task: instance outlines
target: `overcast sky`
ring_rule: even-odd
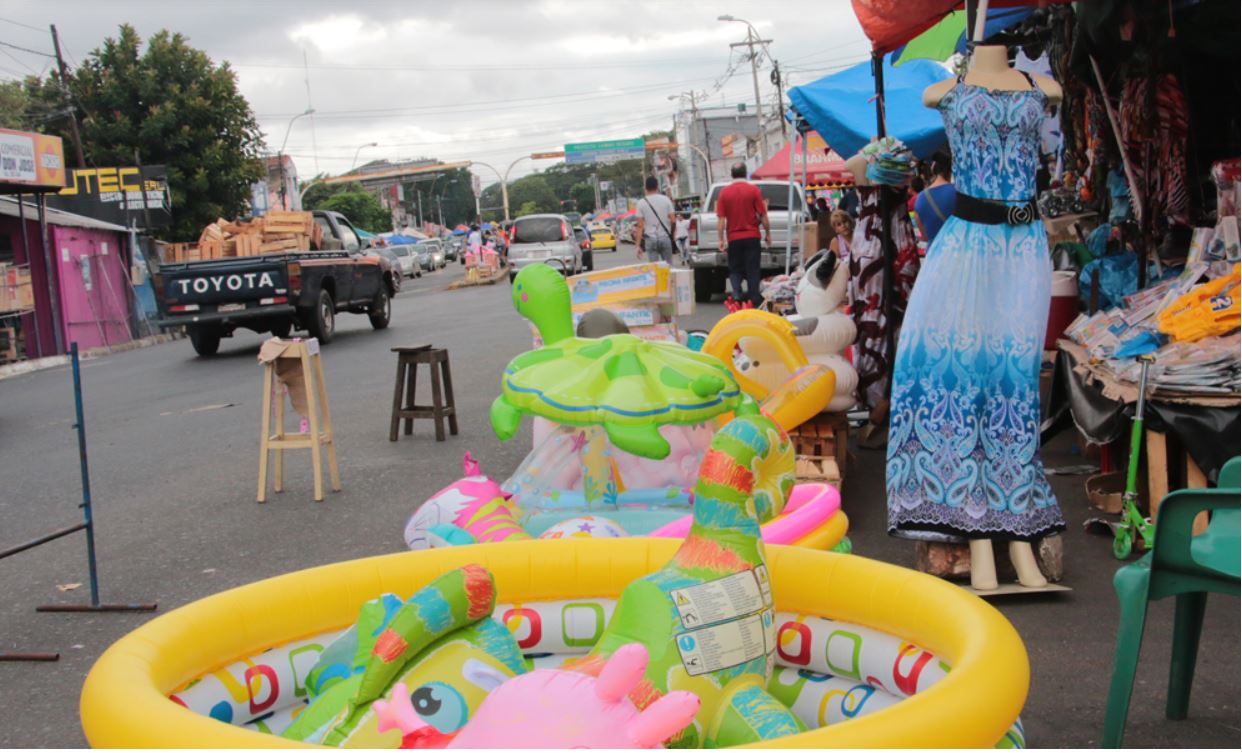
[[[313,105],[316,112],[293,123],[285,151],[296,160],[300,176],[348,171],[358,147],[376,141],[380,146],[363,148],[359,160],[427,158],[487,162],[503,172],[514,160],[533,151],[560,150],[565,143],[629,137],[671,126],[679,93],[695,91],[708,105],[754,103],[750,64],[728,44],[745,39],[747,25],[716,20],[725,13],[755,25],[794,86],[866,59],[869,47],[847,0],[732,0],[655,2],[536,0],[456,0],[248,2],[229,0],[195,3],[124,0],[0,0],[0,78],[50,72],[54,60],[35,53],[53,50],[47,25],[57,25],[69,66],[77,64],[126,22],[145,38],[164,28],[180,32],[217,62],[229,61],[273,151],[279,148],[293,117]],[[770,61],[763,60],[759,84],[765,108],[775,103],[775,89],[768,80]],[[524,160],[513,168],[510,179],[550,165]],[[474,167],[486,185],[496,179],[490,169]]]

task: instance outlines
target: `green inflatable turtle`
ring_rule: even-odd
[[[652,459],[665,459],[671,448],[658,431],[663,424],[698,424],[749,402],[726,366],[714,357],[691,350],[679,344],[647,341],[622,333],[592,340],[574,336],[569,288],[561,274],[547,265],[533,264],[522,269],[514,280],[512,293],[515,309],[537,327],[545,345],[511,360],[502,379],[502,394],[491,404],[491,425],[502,442],[514,436],[524,413],[541,416],[563,425],[602,425],[612,443],[625,452]]]

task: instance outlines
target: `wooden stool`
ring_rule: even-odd
[[[413,420],[417,418],[431,418],[435,420],[436,441],[445,441],[444,418],[448,418],[451,434],[458,435],[458,428],[448,355],[447,350],[426,345],[391,348],[399,355],[392,407],[389,440],[395,442],[398,438],[398,426],[401,419],[405,420],[404,433],[409,436],[412,432]],[[432,405],[416,405],[415,400],[418,364],[429,364],[432,387]],[[441,378],[444,391],[442,395]]]
[[[317,340],[313,338],[300,342],[281,342],[285,347],[279,354],[264,363],[263,392],[263,412],[257,502],[265,503],[268,472],[269,451],[275,451],[274,469],[274,492],[283,492],[283,453],[285,449],[308,448],[312,450],[312,463],[314,478],[314,498],[318,503],[323,500],[321,448],[326,446],[330,478],[333,491],[341,491],[341,486],[329,407]],[[283,394],[275,401],[275,431],[272,426],[273,400],[273,388],[280,383],[276,372],[277,362],[290,359],[301,361],[301,386],[306,391],[308,432],[287,434],[285,430],[285,400]]]

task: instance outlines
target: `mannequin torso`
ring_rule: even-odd
[[[969,72],[962,78],[965,84],[977,86],[994,91],[1024,91],[1030,89],[1030,84],[1024,74],[1009,67],[1006,47],[997,45],[976,47],[971,57]],[[930,108],[936,108],[944,96],[958,84],[957,79],[949,78],[931,85],[923,92],[923,104]],[[1062,90],[1059,84],[1052,79],[1041,75],[1035,75],[1031,77],[1051,104],[1059,104],[1062,98]]]

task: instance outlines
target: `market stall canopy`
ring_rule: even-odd
[[[827,188],[853,184],[853,176],[846,168],[844,160],[830,148],[821,136],[816,131],[809,131],[806,136],[807,189]],[[769,179],[785,181],[789,179],[790,150],[794,147],[794,142],[790,141],[777,153],[752,174],[752,179]],[[803,175],[803,157],[800,143],[794,155],[794,180],[801,180]]]
[[[936,24],[948,13],[965,7],[963,0],[851,0],[856,15],[865,34],[872,42],[873,52],[888,53],[913,39]],[[1053,3],[1065,3],[1071,0],[991,0],[989,8],[1032,6]]]
[[[967,15],[965,11],[953,11],[927,30],[892,52],[891,59],[895,67],[914,59],[924,59],[942,61],[948,60],[953,54],[967,54]],[[984,36],[985,40],[1000,32],[1010,28],[1026,19],[1033,12],[1032,8],[1017,7],[1000,9],[989,9],[985,26]]]
[[[408,245],[417,243],[420,239],[411,235],[394,233],[383,236],[389,245]]]
[[[871,106],[876,88],[871,68],[872,63],[867,61],[814,82],[790,89],[789,95],[793,108],[823,139],[837,154],[853,156],[876,136],[875,113]],[[897,69],[885,58],[883,71],[888,132],[903,141],[918,158],[927,158],[945,142],[942,118],[938,112],[923,105],[922,95],[927,86],[950,77],[951,73],[939,63],[916,59]],[[788,152],[784,157],[788,165]]]

